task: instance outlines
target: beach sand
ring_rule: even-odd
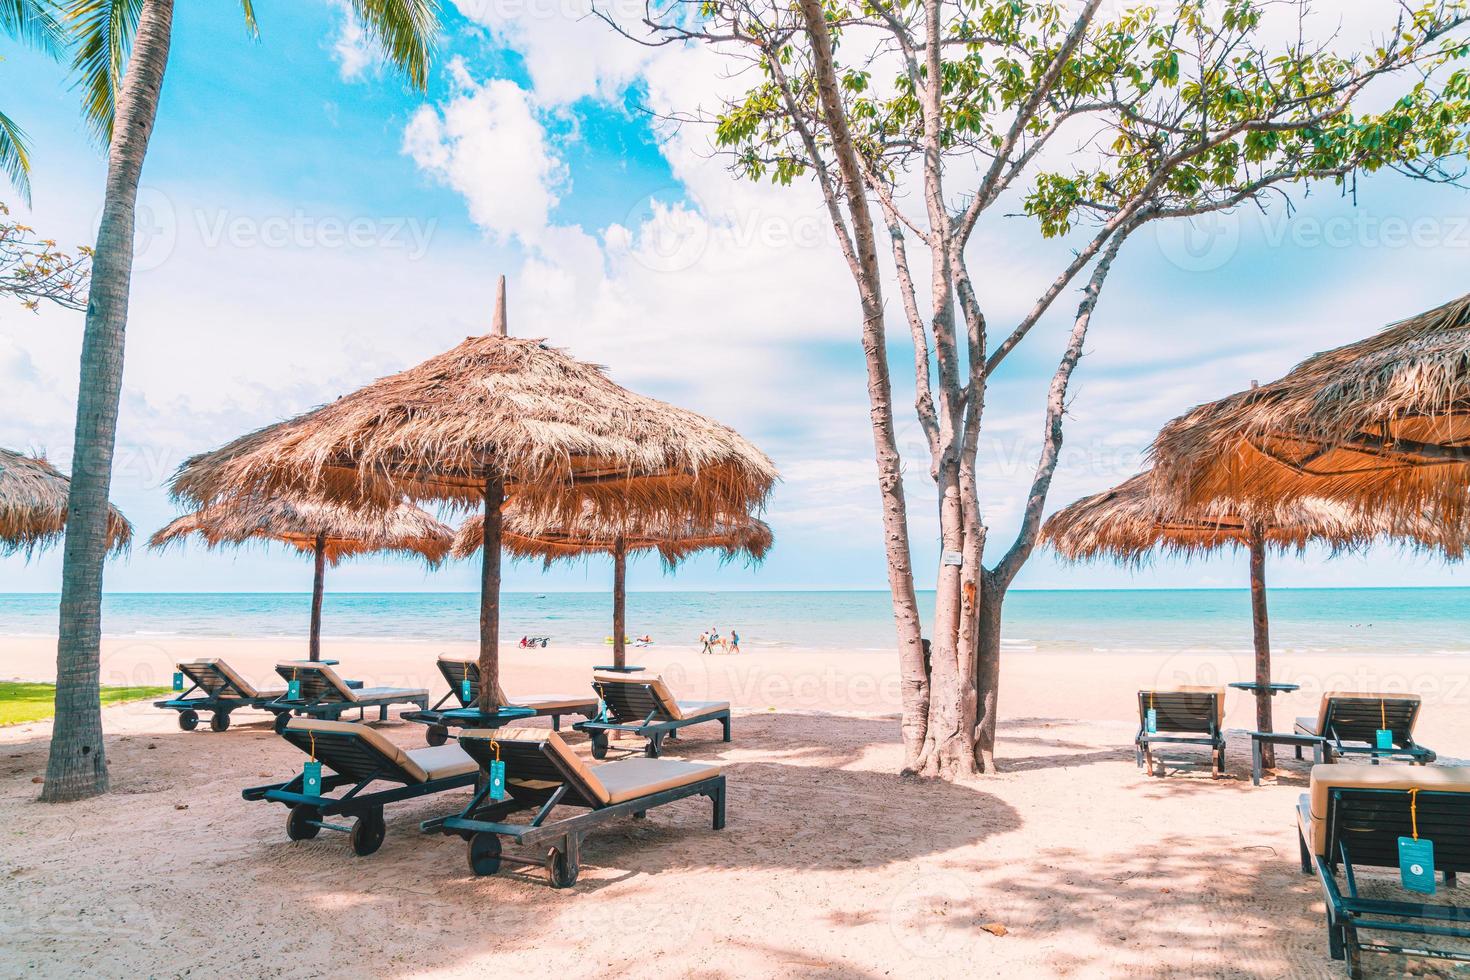
[[[1134,691],[1153,684],[1226,682],[1250,676],[1248,657],[1007,654],[1002,686],[1001,773],[964,786],[899,778],[896,659],[890,654],[766,650],[728,657],[657,647],[630,651],[630,660],[660,671],[681,697],[730,699],[735,707],[735,742],[721,743],[717,724],[687,731],[669,755],[724,766],[730,782],[727,829],[711,831],[707,800],[683,800],[589,836],[577,887],[553,891],[539,869],[473,878],[460,839],[419,834],[416,822],[461,806],[465,791],[390,806],[386,844],[372,857],[354,858],[342,834],[288,843],[282,806],[241,801],[240,788],[291,776],[305,757],[270,731],[268,715],[239,712],[229,733],[179,732],[174,714],[135,704],[105,711],[113,792],[100,799],[55,807],[35,801],[46,758],[48,723],[0,728],[0,974],[317,976],[351,963],[355,972],[421,977],[561,975],[867,977],[1001,976],[1338,977],[1342,966],[1328,959],[1320,885],[1299,873],[1293,808],[1309,767],[1283,752],[1279,777],[1250,786],[1248,738],[1231,736],[1228,779],[1213,781],[1202,768],[1151,780],[1133,766]],[[1420,735],[1448,764],[1470,751],[1470,663],[1460,657],[1286,657],[1278,659],[1277,679],[1303,684],[1303,693],[1278,699],[1277,728],[1313,710],[1321,689],[1412,690],[1426,697]],[[167,639],[104,641],[103,683],[167,683],[177,659],[222,656],[258,682],[269,679],[273,662],[303,655],[301,642]],[[472,655],[469,645],[327,641],[345,676],[444,690],[432,662],[437,652]],[[505,686],[511,695],[585,691],[590,666],[610,659],[608,648],[506,652]],[[37,681],[54,676],[54,640],[4,638],[0,675]],[[1369,975],[1434,974],[1424,963],[1368,955]],[[393,719],[380,728],[404,747],[422,746],[423,727]],[[1227,725],[1253,729],[1253,701],[1231,692]]]

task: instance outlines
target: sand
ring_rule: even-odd
[[[1341,967],[1327,958],[1321,887],[1298,871],[1293,807],[1308,770],[1285,753],[1278,776],[1251,787],[1248,739],[1231,736],[1226,780],[1183,769],[1151,780],[1133,766],[1134,690],[1153,683],[1234,681],[1250,674],[1246,658],[1010,653],[1003,676],[1002,773],[967,786],[899,778],[896,669],[892,655],[809,651],[756,652],[720,658],[658,647],[632,653],[688,698],[727,698],[735,704],[735,742],[722,744],[717,725],[688,732],[670,754],[725,766],[730,785],[727,829],[710,830],[707,800],[684,800],[593,834],[584,845],[582,878],[573,890],[552,890],[539,870],[473,878],[461,840],[418,833],[417,821],[458,808],[462,791],[391,806],[386,843],[375,856],[356,858],[338,833],[295,844],[284,838],[284,807],[242,801],[238,790],[298,772],[303,756],[269,730],[268,715],[237,714],[229,733],[179,732],[173,714],[134,704],[105,711],[113,793],[62,807],[36,802],[50,725],[0,728],[0,975],[312,976],[343,968],[401,977],[592,975],[608,977],[1339,976]],[[1311,710],[1321,689],[1415,690],[1427,699],[1420,734],[1449,763],[1470,741],[1470,665],[1461,657],[1281,657],[1277,674],[1305,691],[1278,701],[1278,728]],[[261,681],[274,661],[301,655],[301,643],[167,639],[104,642],[103,683],[166,683],[177,658],[220,655]],[[348,677],[442,690],[433,655],[472,652],[466,645],[333,641],[325,649]],[[512,694],[579,692],[607,649],[510,650],[505,685]],[[46,680],[54,675],[52,640],[5,639],[3,675]],[[1415,961],[1369,956],[1370,976],[1432,971]],[[407,748],[422,745],[423,727],[392,719],[380,729]],[[1253,702],[1232,693],[1227,724],[1253,728]]]

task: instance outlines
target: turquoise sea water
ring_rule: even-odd
[[[1017,591],[1007,599],[1004,641],[1007,648],[1107,652],[1249,651],[1251,644],[1249,597],[1245,590]],[[628,599],[630,635],[650,634],[657,643],[692,644],[704,628],[738,629],[745,647],[893,648],[894,634],[887,592],[749,592],[634,592]],[[1470,589],[1372,589],[1368,590],[1277,590],[1270,593],[1273,648],[1280,652],[1470,653]],[[285,637],[305,635],[310,597],[293,593],[133,594],[108,594],[104,604],[104,633],[115,636]],[[478,595],[465,593],[390,593],[382,594],[329,594],[324,602],[324,636],[379,639],[474,640],[478,624]],[[511,593],[503,598],[502,635],[514,641],[524,634],[549,635],[554,643],[599,643],[610,633],[611,601],[604,593]],[[0,635],[55,635],[58,599],[55,595],[0,595]],[[921,605],[927,614],[933,596],[921,593]]]

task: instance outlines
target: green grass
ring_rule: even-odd
[[[0,725],[18,724],[46,719],[53,715],[55,686],[51,684],[0,681]],[[172,693],[168,687],[103,687],[101,691],[101,702],[103,706],[164,697]]]

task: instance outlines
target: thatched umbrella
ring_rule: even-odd
[[[1300,552],[1311,542],[1321,542],[1336,552],[1351,550],[1381,539],[1397,539],[1414,547],[1443,549],[1453,557],[1462,557],[1466,542],[1464,534],[1423,519],[1396,523],[1383,515],[1371,515],[1345,504],[1308,497],[1287,499],[1271,507],[1243,507],[1218,500],[1200,507],[1182,509],[1167,495],[1159,492],[1154,475],[1146,471],[1105,492],[1084,498],[1055,513],[1043,527],[1042,538],[1065,560],[1073,562],[1110,559],[1132,565],[1142,564],[1158,551],[1189,558],[1227,547],[1244,547],[1249,551],[1258,729],[1272,731],[1271,665],[1265,567],[1267,547]],[[1271,744],[1262,745],[1268,765],[1274,762]]]
[[[21,551],[30,556],[35,549],[47,547],[63,537],[66,525],[69,479],[42,457],[29,457],[10,450],[0,449],[0,555],[8,556]],[[133,528],[117,508],[110,507],[108,525],[109,549],[122,552],[130,544]]]
[[[589,506],[580,519],[569,524],[530,521],[512,508],[503,517],[502,548],[515,558],[538,558],[548,566],[559,560],[573,560],[594,554],[607,554],[613,558],[613,629],[614,665],[620,668],[626,666],[626,564],[628,555],[656,551],[670,570],[685,558],[702,550],[719,550],[727,560],[743,557],[752,562],[762,561],[774,542],[771,529],[764,521],[748,516],[720,519],[709,525],[663,515],[652,517],[637,515],[615,518],[601,517]],[[459,530],[454,547],[454,557],[469,557],[484,545],[484,515],[473,515]]]
[[[575,520],[585,505],[605,514],[669,512],[708,522],[725,513],[747,513],[762,505],[778,475],[769,459],[738,433],[703,416],[623,389],[597,367],[579,361],[541,341],[506,337],[503,279],[498,294],[494,334],[473,338],[413,368],[379,380],[328,405],[240,438],[213,452],[187,460],[171,483],[177,497],[202,505],[228,493],[289,491],[386,507],[400,499],[446,501],[468,508],[483,503],[486,520],[480,633],[481,705],[497,707],[501,509],[508,496],[523,513],[538,518]]]
[[[242,496],[228,498],[176,519],[150,537],[149,548],[162,549],[196,535],[210,548],[260,541],[279,541],[314,557],[314,576],[310,625],[309,660],[320,660],[320,635],[325,569],[348,558],[371,553],[394,553],[422,558],[433,567],[445,559],[453,543],[453,530],[418,508],[403,502],[386,511],[369,512],[347,506],[279,495],[269,498]]]
[[[1365,340],[1310,357],[1280,380],[1193,409],[1164,428],[1152,447],[1158,485],[1183,504],[1225,498],[1263,503],[1309,495],[1346,501],[1369,512],[1391,512],[1412,520],[1428,512],[1456,525],[1470,509],[1470,295],[1408,320],[1402,321]]]

